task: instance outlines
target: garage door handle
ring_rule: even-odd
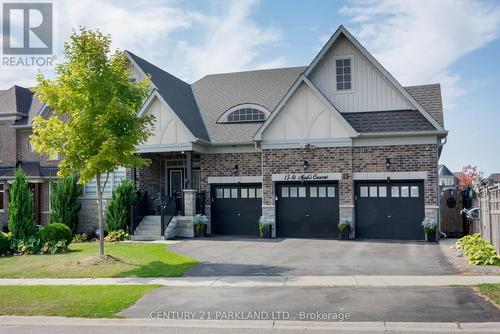
[[[306,214],[306,217],[309,218],[310,216],[310,214]]]
[[[241,214],[239,213],[236,215],[241,216]]]
[[[391,218],[391,215],[388,215],[387,218]]]

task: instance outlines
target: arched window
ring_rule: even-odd
[[[261,122],[265,121],[270,114],[268,110],[261,106],[249,104],[240,105],[233,107],[228,110],[219,118],[218,123],[236,123],[257,122]]]

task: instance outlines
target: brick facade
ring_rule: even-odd
[[[390,157],[391,165],[389,171],[399,172],[418,171],[423,171],[427,172],[427,179],[424,183],[425,191],[425,204],[429,206],[438,206],[437,196],[438,182],[437,172],[438,158],[437,145],[425,144],[419,145],[398,145],[353,147],[353,172],[384,172],[388,171],[385,166],[386,159]]]
[[[234,169],[235,165],[238,165],[238,176],[262,176],[262,159],[260,151],[253,153],[225,153],[203,154],[200,157],[201,190],[207,194],[205,203],[210,204],[210,187],[208,183],[208,177],[217,176],[235,176]]]

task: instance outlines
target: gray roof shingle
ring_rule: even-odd
[[[152,83],[157,87],[159,93],[195,137],[200,138],[206,141],[210,141],[208,133],[197,105],[190,85],[167,72],[128,51],[126,51],[134,61],[145,73],[150,75]]]
[[[362,133],[395,132],[418,131],[431,131],[435,130],[434,126],[417,110],[396,110],[392,111],[384,111],[358,112],[342,113],[342,115],[351,125],[357,132]]]
[[[217,122],[220,116],[230,108],[240,104],[249,103],[261,105],[271,113],[306,67],[287,68],[249,71],[242,72],[208,75],[197,81],[192,85],[196,100],[206,122],[213,143],[237,143],[253,141],[253,136],[263,123],[222,124]]]
[[[427,84],[429,85],[408,86],[404,88],[419,103],[440,125],[444,127],[444,122],[442,101],[441,90],[440,84]]]
[[[0,115],[3,113],[19,113],[24,115],[28,115],[32,101],[33,93],[27,88],[22,87],[15,85],[13,87],[0,93]]]

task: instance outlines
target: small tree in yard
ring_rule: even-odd
[[[114,189],[111,200],[107,208],[106,215],[106,224],[109,231],[124,230],[126,224],[129,217],[130,209],[131,205],[135,204],[136,198],[135,185],[134,181],[123,180],[119,186]]]
[[[15,171],[15,175],[10,194],[10,199],[8,207],[9,212],[8,217],[8,226],[12,234],[13,239],[17,240],[26,238],[35,235],[37,231],[33,218],[33,194],[29,188],[27,178],[22,170],[19,169]]]
[[[99,256],[104,256],[103,201],[103,193],[110,174],[120,167],[141,167],[149,162],[135,154],[137,145],[147,141],[154,119],[150,116],[139,117],[137,113],[149,91],[149,79],[139,82],[131,81],[126,56],[121,52],[110,53],[111,37],[81,27],[78,32],[74,32],[69,43],[65,44],[64,54],[67,60],[56,67],[56,77],[53,81],[40,75],[37,77],[38,85],[34,90],[41,101],[47,103],[54,112],[47,120],[37,115],[33,122],[33,134],[31,138],[35,150],[39,153],[51,154],[58,153],[62,159],[59,165],[58,177],[74,174],[79,174],[79,184],[84,184],[96,178],[98,205],[98,223],[100,231]]]
[[[61,180],[52,184],[52,191],[50,199],[51,209],[49,223],[61,223],[69,227],[73,234],[75,234],[78,223],[78,213],[81,208],[81,203],[78,202],[77,199],[81,192],[81,187],[78,183],[78,177],[74,175],[69,175]]]

